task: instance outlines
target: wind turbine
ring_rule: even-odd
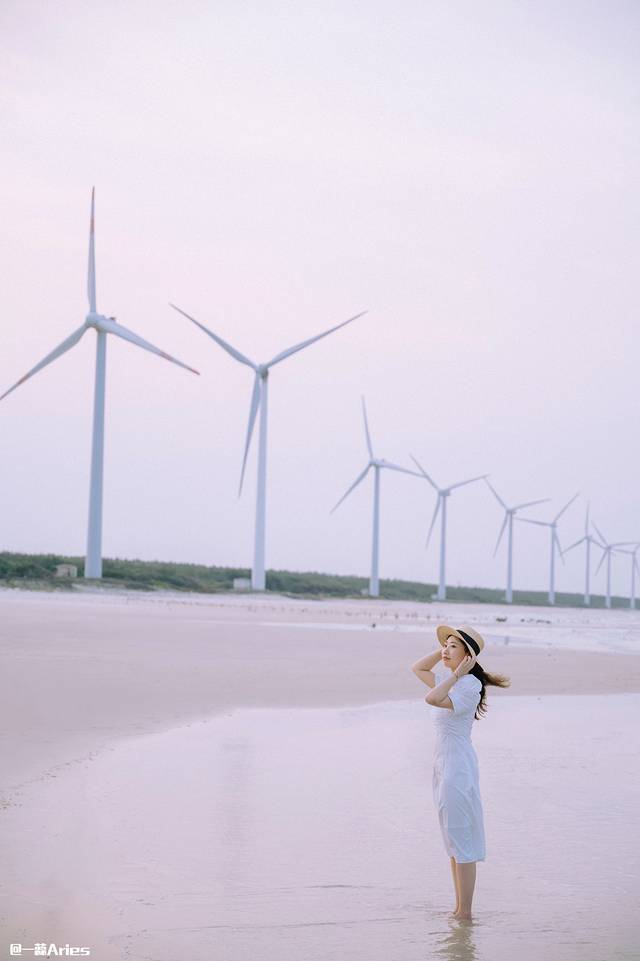
[[[631,556],[631,569],[630,598],[629,607],[634,610],[636,606],[635,602],[636,598],[635,583],[635,578],[636,572],[640,573],[640,567],[638,566],[637,553],[640,548],[640,542],[618,542],[612,546],[618,548],[629,545],[633,547],[633,550],[620,550],[619,552]]]
[[[593,521],[592,524],[602,543],[599,544],[603,552],[600,562],[595,573],[597,574],[605,560],[607,561],[607,573],[606,590],[605,605],[607,609],[611,607],[611,554],[616,551],[616,546],[612,543],[607,542]]]
[[[488,480],[485,481],[505,511],[505,516],[494,551],[495,556],[505,529],[508,525],[507,579],[506,598],[507,603],[512,603],[513,598],[512,581],[513,551],[513,519],[518,510],[541,503],[548,502],[548,498],[522,503],[513,507],[509,508],[493,487]]]
[[[0,401],[32,376],[77,344],[89,328],[95,329],[97,336],[90,488],[87,549],[84,574],[86,578],[102,578],[102,515],[106,353],[106,334],[112,334],[168,360],[196,374],[199,372],[161,350],[117,322],[115,318],[97,313],[96,300],[95,237],[94,223],[95,191],[93,187],[91,198],[88,268],[88,291],[89,311],[83,324],[0,397]]]
[[[489,475],[480,475],[451,485],[445,488],[440,488],[427,473],[414,456],[410,455],[419,469],[421,474],[437,492],[437,501],[425,545],[428,546],[438,514],[441,516],[440,533],[440,550],[439,583],[436,596],[438,600],[446,600],[445,558],[446,550],[446,515],[447,499],[453,489],[487,477]]]
[[[259,408],[260,412],[255,532],[254,541],[254,559],[252,571],[252,589],[257,590],[265,590],[265,532],[266,510],[266,478],[268,378],[270,368],[291,355],[364,315],[364,311],[319,334],[280,352],[266,363],[255,363],[189,314],[173,304],[169,304],[178,312],[194,323],[239,362],[248,366],[255,372],[254,381],[239,489],[239,497],[241,493],[245,469],[255,421]]]
[[[589,503],[587,503],[585,522],[585,532],[584,536],[571,545],[562,552],[563,555],[584,542],[586,545],[586,568],[585,585],[584,602],[585,606],[590,606],[590,551],[591,545],[602,546],[598,540],[591,535],[589,528]]]
[[[557,533],[557,523],[560,517],[575,500],[579,496],[576,493],[555,516],[552,521],[543,521],[535,519],[522,517],[517,519],[524,522],[550,527],[550,585],[548,593],[548,598],[551,605],[555,604],[555,556],[556,548],[558,549],[560,558],[563,564],[562,551]]]
[[[380,471],[384,468],[391,469],[415,476],[419,476],[416,472],[379,458],[375,457],[372,446],[367,417],[365,401],[362,396],[362,404],[366,442],[369,455],[369,460],[365,468],[358,476],[354,482],[336,504],[329,513],[333,513],[352,491],[363,481],[370,469],[374,468],[374,495],[372,549],[371,570],[369,589],[370,596],[379,597],[379,509],[380,487]]]

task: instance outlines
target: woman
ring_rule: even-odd
[[[488,685],[507,687],[511,683],[505,676],[488,674],[476,660],[485,642],[480,634],[468,625],[457,628],[441,625],[435,630],[441,647],[412,665],[413,673],[431,689],[424,699],[433,709],[436,738],[433,775],[433,794],[445,847],[450,859],[456,897],[456,903],[453,914],[458,920],[470,920],[476,873],[476,862],[486,859],[483,813],[479,785],[478,759],[471,740],[472,721],[486,713],[485,692]]]

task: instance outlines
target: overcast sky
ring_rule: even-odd
[[[359,395],[365,394],[376,455],[411,466],[411,451],[442,486],[485,472],[507,503],[549,497],[529,514],[547,520],[578,490],[581,494],[558,527],[564,546],[582,535],[587,498],[600,531],[612,541],[640,538],[640,463],[638,359],[639,88],[640,10],[635,2],[475,2],[308,2],[4,1],[0,6],[3,153],[1,393],[84,321],[90,190],[96,184],[97,308],[202,372],[200,378],[113,337],[108,342],[103,555],[246,566],[252,563],[257,444],[252,448],[243,496],[237,494],[253,374],[167,305],[172,300],[258,362],[367,308],[367,315],[276,366],[270,375],[266,567],[368,575],[370,563],[373,479],[370,475],[330,517],[328,512],[367,463]],[[2,550],[85,554],[95,341],[90,329],[79,345],[0,402]],[[380,576],[436,580],[438,540],[423,544],[436,498],[426,482],[389,471],[382,476]],[[492,557],[503,512],[483,482],[454,492],[449,500],[448,583],[504,587],[506,544]],[[548,530],[520,523],[515,532],[515,588],[547,588]],[[584,555],[576,549],[558,571],[558,590],[582,590]],[[614,590],[628,589],[628,558],[614,562]],[[593,587],[603,591],[604,567]]]

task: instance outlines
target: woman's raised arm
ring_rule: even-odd
[[[435,685],[435,677],[431,669],[441,661],[442,649],[440,646],[437,650],[417,661],[411,667],[412,672],[424,683],[432,689]]]

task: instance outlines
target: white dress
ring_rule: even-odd
[[[436,734],[432,787],[434,799],[446,852],[459,863],[483,861],[486,853],[483,811],[480,793],[478,759],[470,737],[474,716],[481,694],[481,683],[473,674],[465,674],[453,685],[448,694],[454,709],[430,706]],[[450,670],[440,665],[434,670],[436,685],[452,675]]]

